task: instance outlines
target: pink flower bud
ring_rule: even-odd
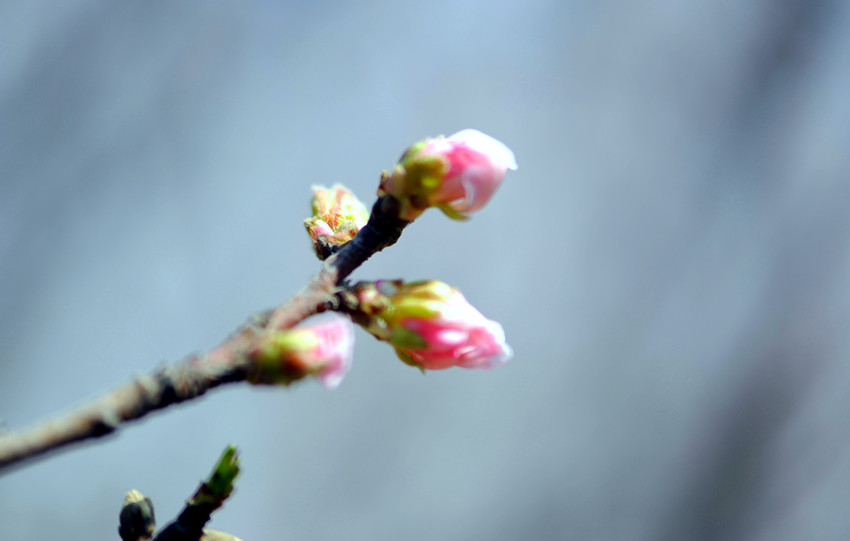
[[[384,174],[377,195],[391,195],[399,201],[401,207],[400,218],[411,222],[429,206],[436,206],[452,219],[466,219],[468,215],[481,209],[490,199],[502,182],[508,169],[516,170],[517,166],[513,152],[501,142],[477,130],[465,129],[445,138],[441,136],[416,143],[407,150],[391,174]]]
[[[346,317],[332,316],[328,315],[290,330],[271,333],[264,337],[261,343],[250,355],[249,382],[260,384],[279,384],[288,385],[309,375],[315,375],[326,388],[333,389],[339,386],[350,368],[353,358],[354,330],[351,321]]]
[[[305,220],[305,227],[319,253],[318,243],[321,241],[329,245],[338,246],[349,242],[368,221],[369,213],[366,208],[350,190],[339,184],[329,188],[322,186],[313,186],[312,212],[313,216]]]
[[[399,281],[379,281],[373,284],[360,284],[356,291],[363,312],[369,322],[365,330],[394,346],[399,357],[405,362],[423,369],[438,370],[457,366],[469,369],[487,369],[503,365],[512,357],[512,351],[505,341],[504,332],[500,324],[487,319],[465,299],[459,291],[440,281],[427,281],[404,284]]]

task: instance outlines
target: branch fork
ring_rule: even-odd
[[[80,408],[25,430],[0,432],[0,474],[7,472],[10,468],[70,445],[114,433],[125,423],[139,419],[152,412],[199,397],[217,386],[246,381],[249,355],[255,349],[265,333],[289,329],[310,316],[334,308],[334,292],[340,283],[371,256],[396,242],[409,223],[391,214],[399,209],[392,197],[385,196],[378,199],[374,205],[368,222],[351,241],[324,260],[321,268],[299,292],[274,310],[255,314],[220,345],[205,353],[190,355],[173,364],[164,366],[151,374],[142,375]]]

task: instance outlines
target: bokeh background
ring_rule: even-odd
[[[444,371],[423,375],[395,360],[390,349],[359,330],[354,370],[335,393],[310,381],[290,389],[225,388],[127,427],[121,434],[0,476],[0,539],[114,539],[123,492],[136,487],[154,499],[161,524],[173,517],[229,441],[242,449],[243,471],[235,495],[210,524],[251,541],[279,539],[540,540],[847,540],[850,528],[850,2],[819,0],[592,2],[576,0],[373,2],[216,1],[201,2],[18,1],[0,3],[0,417],[9,429],[31,424],[184,354],[214,346],[250,314],[275,305],[293,293],[318,268],[300,221],[307,216],[310,184],[344,182],[371,203],[381,169],[390,168],[408,143],[474,126],[512,146],[520,165],[486,209],[464,224],[431,210],[404,233],[401,242],[358,269],[354,278],[439,278],[458,287],[486,316],[502,322],[517,356],[509,365],[491,372]]]

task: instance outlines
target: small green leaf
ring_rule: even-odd
[[[194,505],[202,503],[210,503],[217,507],[221,505],[225,499],[229,497],[233,490],[233,482],[240,472],[237,450],[233,445],[229,445],[225,450],[207,481],[203,484],[190,501],[190,505]]]

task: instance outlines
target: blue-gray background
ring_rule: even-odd
[[[211,524],[250,541],[281,539],[843,540],[850,537],[850,48],[850,3],[838,1],[509,1],[335,2],[4,1],[0,9],[0,416],[10,428],[28,425],[167,361],[216,344],[250,314],[286,299],[318,268],[300,221],[308,214],[309,184],[343,182],[371,202],[379,176],[413,140],[474,126],[511,145],[520,163],[490,205],[468,223],[452,222],[433,210],[406,231],[400,243],[359,269],[355,278],[439,278],[458,287],[484,314],[503,323],[517,357],[493,372],[443,371],[424,376],[396,361],[389,349],[358,330],[355,367],[339,390],[329,393],[311,381],[291,389],[226,388],[128,427],[119,436],[52,457],[0,478],[0,539],[114,539],[122,494],[134,487],[153,497],[162,523],[174,515],[229,441],[242,448],[244,471],[234,496]]]

